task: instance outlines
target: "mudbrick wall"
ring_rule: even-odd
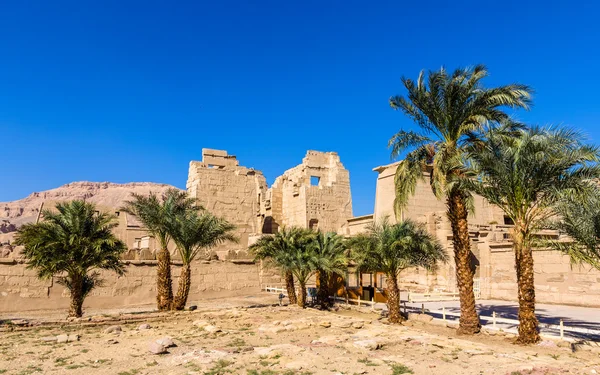
[[[275,285],[282,284],[279,275],[270,270],[264,269],[258,264],[246,263],[239,264],[223,261],[203,261],[192,263],[192,285],[188,303],[210,298],[258,293],[263,285]],[[24,263],[10,259],[0,259],[0,315],[8,312],[47,309],[67,309],[69,304],[69,295],[67,290],[56,282],[56,278],[45,280],[38,279],[35,272],[27,269]],[[113,272],[103,271],[104,286],[96,288],[85,301],[84,307],[103,308],[112,308],[155,303],[156,293],[155,279],[156,275],[155,261],[126,261],[126,275],[120,277]],[[176,288],[180,269],[178,265],[172,267],[174,288]]]

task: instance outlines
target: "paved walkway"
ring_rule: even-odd
[[[600,331],[600,308],[593,308],[562,305],[536,304],[536,314],[542,326],[542,332],[559,336],[559,330],[543,328],[543,324],[559,325],[562,318],[565,327],[572,327],[586,329],[596,330]],[[494,310],[498,318],[518,319],[518,302],[495,300],[478,300],[476,307],[479,314],[483,316],[492,316]],[[460,313],[460,306],[459,301],[448,301],[444,302],[424,302],[425,310],[441,310],[443,306],[447,312]],[[593,335],[582,333],[564,331],[566,337],[576,338],[592,339],[596,341],[600,341],[600,335]],[[505,323],[498,323],[497,326],[505,330],[516,330],[518,326]],[[422,303],[406,303],[406,306],[419,309],[421,308]],[[406,296],[403,292],[401,299],[406,302]],[[447,316],[447,320],[458,319],[458,318]],[[491,322],[482,321],[482,324],[486,324],[491,325]],[[377,304],[378,309],[381,307],[386,308],[382,304]],[[434,314],[436,318],[441,318],[438,314]]]

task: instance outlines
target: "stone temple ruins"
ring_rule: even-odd
[[[281,227],[296,226],[336,232],[345,236],[352,236],[365,230],[369,224],[386,217],[393,221],[394,177],[397,163],[376,167],[376,194],[373,214],[353,217],[349,174],[336,152],[308,151],[300,164],[286,171],[269,187],[263,174],[258,170],[240,165],[236,157],[222,150],[202,149],[202,160],[190,162],[187,186],[188,193],[214,214],[224,217],[237,226],[238,243],[226,243],[212,250],[193,263],[190,301],[214,297],[258,292],[266,286],[281,286],[282,282],[278,273],[253,262],[247,251],[249,245],[262,235],[276,233]],[[475,210],[469,219],[473,268],[475,273],[476,298],[516,300],[517,288],[509,221],[499,209],[480,197],[475,197]],[[109,272],[103,273],[104,285],[94,290],[86,301],[88,307],[114,307],[155,302],[155,271],[157,244],[135,217],[119,211],[117,207],[97,206],[102,210],[115,213],[120,221],[115,233],[130,247],[124,258],[127,269],[126,275],[119,277]],[[534,249],[536,300],[541,303],[557,303],[600,307],[600,272],[584,266],[571,265],[567,256],[549,249]],[[32,309],[64,307],[68,302],[67,291],[53,280],[39,280],[34,271],[28,270],[17,251],[0,252],[0,311],[15,311]],[[448,252],[452,254],[452,236],[444,202],[437,200],[426,182],[420,182],[413,197],[399,219],[409,218],[422,223],[439,239]],[[456,292],[455,264],[451,261],[430,272],[422,269],[409,270],[400,275],[401,289],[416,292]],[[351,267],[346,275],[342,291],[351,297],[368,300],[385,301],[385,276],[379,273],[360,275]],[[172,244],[173,272],[176,284],[180,265],[176,250]],[[560,233],[545,230],[541,235],[561,239]],[[53,207],[53,201],[45,201],[42,208]],[[423,172],[427,181],[428,171]]]
[[[352,203],[350,189],[349,172],[345,169],[336,153],[326,152],[308,151],[301,164],[286,171],[269,188],[261,171],[241,166],[235,156],[228,155],[226,151],[207,149],[203,149],[202,162],[191,161],[187,184],[188,193],[210,211],[223,217],[237,226],[240,240],[238,244],[225,244],[215,251],[220,258],[234,258],[247,257],[246,250],[249,244],[260,235],[276,233],[280,226],[297,226],[330,231],[343,232],[347,225],[347,219],[352,217]]]

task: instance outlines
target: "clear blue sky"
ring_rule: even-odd
[[[506,1],[502,2],[420,1],[188,1],[5,1],[0,2],[0,136],[3,154],[0,184],[0,201],[19,199],[31,193],[79,180],[124,182],[145,181],[169,183],[184,189],[189,161],[201,159],[201,147],[224,149],[238,156],[241,164],[262,170],[270,183],[286,169],[299,164],[307,149],[338,152],[350,172],[355,216],[373,211],[376,175],[371,168],[390,162],[386,142],[395,131],[413,127],[408,119],[388,107],[389,96],[403,93],[400,76],[416,77],[420,69],[450,68],[485,63],[491,72],[487,85],[521,82],[535,87],[535,106],[531,112],[518,114],[521,119],[538,124],[564,124],[582,128],[595,140],[600,139],[600,55],[600,6],[591,1]]]

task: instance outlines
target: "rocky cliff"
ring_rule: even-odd
[[[99,205],[117,208],[121,206],[125,200],[129,199],[132,193],[144,194],[155,193],[162,193],[173,186],[165,184],[138,182],[121,184],[106,182],[73,182],[54,189],[40,192],[35,192],[22,199],[10,202],[0,202],[0,244],[10,241],[18,227],[29,222],[35,221],[42,203],[47,200],[56,201],[64,201],[82,199]]]

